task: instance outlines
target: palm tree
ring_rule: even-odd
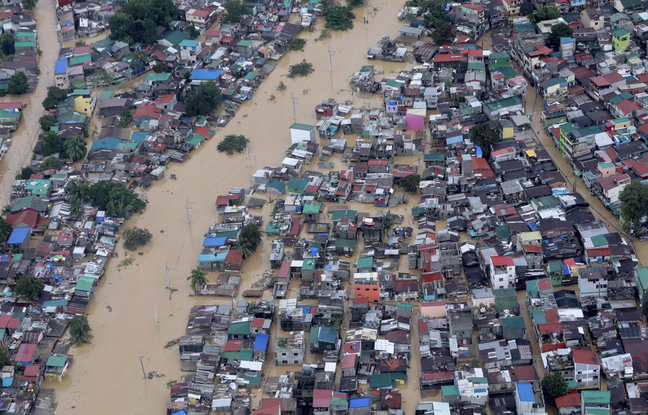
[[[241,254],[243,259],[247,259],[252,253],[251,247],[250,246],[248,242],[243,240],[242,238],[239,238],[233,248],[233,249]]]
[[[190,283],[191,288],[196,292],[201,286],[208,283],[206,276],[206,272],[198,268],[194,268],[191,272],[187,279]]]
[[[89,344],[90,340],[93,336],[91,333],[92,329],[90,327],[86,316],[76,316],[71,320],[70,325],[70,340],[74,345],[79,346],[85,343]]]
[[[70,198],[69,202],[70,208],[70,215],[73,219],[77,219],[82,215],[83,211],[83,205],[81,201],[77,196]]]
[[[394,219],[389,212],[383,218],[383,223],[386,233],[389,233],[390,229],[393,227],[394,223]]]
[[[87,145],[86,140],[79,136],[72,136],[67,139],[66,140],[64,145],[66,154],[68,158],[72,159],[73,161],[77,161],[85,157],[87,150]]]

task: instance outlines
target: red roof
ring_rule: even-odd
[[[452,379],[453,375],[453,372],[442,372],[438,373],[432,373],[424,374],[423,377],[424,380],[435,380],[448,379]]]
[[[491,261],[493,266],[514,266],[514,263],[512,258],[508,256],[491,256]]]
[[[188,14],[204,18],[207,18],[210,14],[210,12],[209,11],[201,10],[195,10],[192,12]]]
[[[22,224],[26,225],[30,227],[34,227],[38,218],[38,211],[30,208],[27,208],[16,213],[7,215],[6,222],[14,227],[18,225]]]
[[[154,102],[157,104],[166,104],[170,103],[173,99],[175,95],[173,94],[167,94],[165,95],[160,97]]]
[[[590,81],[600,88],[601,87],[607,87],[611,85],[611,83],[606,79],[602,76],[597,76],[599,77],[594,77],[590,78]]]
[[[545,290],[552,289],[551,281],[548,279],[538,280],[538,286],[539,290]]]
[[[531,245],[523,245],[523,248],[525,252],[530,253],[542,253],[543,251],[541,246]]]
[[[254,328],[263,328],[263,327],[265,320],[261,318],[255,318],[252,320],[251,327]]]
[[[634,111],[643,108],[636,101],[632,100],[625,100],[616,104],[616,106],[620,112],[621,111],[624,115],[628,115],[631,114],[633,110]]]
[[[525,365],[523,366],[515,366],[514,368],[518,381],[529,381],[538,380],[538,376],[536,371],[533,365]]]
[[[483,57],[483,50],[475,49],[463,49],[461,53],[470,57]]]
[[[254,415],[281,415],[281,405],[280,406],[279,404],[271,406],[257,409],[254,411]]]
[[[580,394],[576,391],[572,391],[574,392],[563,396],[555,398],[555,403],[558,408],[573,407],[580,407],[581,403]]]
[[[23,109],[24,105],[22,102],[0,102],[0,109]]]
[[[345,354],[342,360],[341,367],[343,369],[351,368],[355,368],[356,362],[356,354]]]
[[[610,256],[612,251],[608,248],[597,248],[595,249],[588,249],[587,248],[586,253],[589,258],[596,257],[603,257]]]
[[[313,408],[326,408],[330,407],[330,400],[332,399],[333,391],[331,390],[313,389]],[[351,356],[355,357],[354,355]]]
[[[625,78],[620,74],[617,72],[612,72],[608,74],[603,76],[603,78],[609,82],[611,84],[624,81]]]
[[[423,273],[422,276],[422,282],[425,283],[431,283],[437,281],[443,281],[443,277],[441,273],[439,272],[429,272],[427,273]]]
[[[542,346],[542,350],[540,351],[544,352],[542,353],[554,350],[564,349],[566,347],[565,343],[558,343],[556,344],[543,344]]]
[[[535,51],[528,53],[529,56],[537,56],[553,52],[553,50],[548,47],[544,45],[540,46],[537,46]]]
[[[575,363],[599,366],[600,364],[597,354],[593,350],[589,350],[573,349],[573,359]]]
[[[234,37],[232,36],[225,36],[220,39],[220,42],[225,44],[226,43],[231,43],[234,39]]]
[[[8,323],[7,326],[8,329],[17,329],[18,325],[20,322],[21,321],[17,318],[11,318]]]
[[[0,315],[0,329],[6,329],[9,322],[11,318],[11,316],[6,314],[2,314],[4,315]]]
[[[428,332],[427,320],[421,319],[419,320],[418,321],[418,326],[419,334],[423,333]]]
[[[560,324],[556,323],[549,323],[545,324],[539,324],[538,327],[540,333],[544,335],[561,333],[562,331],[562,327]]]
[[[31,362],[37,349],[37,345],[24,343],[19,346],[18,352],[15,358],[15,362]]]
[[[136,110],[133,116],[133,119],[136,119],[140,117],[144,116],[156,119],[159,119],[162,113],[162,110],[157,108],[152,104],[141,104]]]
[[[235,250],[231,249],[227,252],[226,259],[226,261],[234,262],[238,262],[242,261],[242,257],[241,253]]]
[[[486,10],[482,7],[478,5],[468,4],[462,4],[462,7],[471,9],[479,12],[480,13],[485,11]]]
[[[221,36],[222,32],[222,30],[213,30],[213,29],[205,32],[205,36],[208,37],[217,37]]]
[[[545,317],[547,321],[547,323],[551,324],[555,324],[559,323],[560,319],[559,318],[558,310],[554,308],[550,309],[545,311]]]
[[[210,139],[214,134],[214,130],[212,130],[207,127],[202,126],[204,127],[199,127],[195,129],[194,134],[196,134],[205,137],[206,139]]]
[[[228,340],[225,345],[224,352],[226,352],[239,351],[241,346],[241,340]]]
[[[441,62],[445,62],[462,61],[467,59],[463,55],[455,54],[438,54],[434,56],[434,60],[432,60],[436,63]]]

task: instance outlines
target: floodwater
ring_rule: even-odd
[[[138,253],[132,266],[117,268],[126,253],[118,248],[119,258],[111,261],[105,278],[101,281],[88,310],[89,321],[94,333],[93,344],[70,350],[76,357],[63,383],[43,385],[56,388],[60,411],[67,413],[73,406],[81,413],[107,414],[122,413],[156,414],[164,411],[169,398],[166,382],[181,379],[178,348],[163,349],[167,342],[184,334],[189,310],[196,304],[228,304],[232,300],[193,296],[186,277],[196,265],[205,232],[211,224],[218,220],[214,204],[216,197],[236,186],[251,186],[253,171],[264,166],[279,165],[290,142],[289,127],[294,121],[315,124],[314,108],[322,99],[333,98],[339,102],[353,98],[357,107],[380,106],[380,99],[353,97],[349,87],[349,77],[367,63],[366,51],[385,35],[395,37],[400,26],[396,16],[400,6],[397,2],[376,2],[367,8],[368,30],[362,23],[362,9],[357,9],[356,27],[348,33],[334,33],[331,39],[315,42],[319,32],[302,34],[308,41],[304,51],[283,57],[274,71],[257,91],[253,101],[243,105],[228,126],[218,132],[215,138],[191,154],[191,160],[182,165],[172,163],[166,175],[176,174],[177,180],[158,181],[146,192],[150,203],[144,214],[129,221],[126,225],[147,228],[154,234],[152,242]],[[268,267],[270,243],[266,240],[255,255],[245,261],[239,293],[249,288]],[[226,156],[217,152],[215,142],[227,134],[242,134],[250,139],[250,168],[245,155]],[[414,356],[407,386],[402,388],[405,394],[404,407],[407,413],[413,414],[417,401],[418,362]],[[310,77],[292,80],[285,77],[287,66],[303,59],[313,63],[315,71]],[[299,368],[273,366],[274,329],[267,357],[266,375],[274,376]],[[388,77],[411,64],[371,62]],[[145,372],[158,371],[165,374],[165,378],[143,379],[141,357]],[[414,196],[407,207],[403,205],[391,210],[395,214],[402,214],[419,200]],[[170,297],[167,287],[165,266],[171,268],[168,272],[170,283],[178,290]],[[370,205],[356,205],[360,212],[374,212],[378,209]],[[297,297],[298,283],[294,281],[288,298]],[[281,80],[287,85],[286,91],[276,91]],[[269,203],[263,210],[266,221],[271,208]],[[418,165],[419,157],[402,160]],[[329,48],[333,69],[329,71]],[[406,270],[405,261],[401,261],[401,270]],[[314,168],[318,160],[313,160],[309,168]],[[214,281],[218,275],[210,274],[209,279]],[[316,28],[324,28],[321,19]],[[155,309],[160,322],[156,326]],[[357,137],[347,136],[351,143]],[[271,298],[268,290],[263,298]],[[296,116],[293,120],[293,101]],[[262,397],[258,393],[255,403]]]

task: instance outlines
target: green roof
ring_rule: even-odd
[[[303,191],[307,186],[309,182],[309,181],[305,179],[301,179],[291,178],[288,183],[287,186],[291,189],[295,189],[299,191]]]
[[[620,38],[630,34],[630,32],[624,28],[620,28],[616,30],[611,33],[618,38]]]
[[[507,225],[502,225],[495,227],[495,229],[500,239],[508,239],[511,237],[512,233]]]
[[[50,356],[47,361],[46,366],[59,367],[64,367],[67,361],[67,357],[65,356]]]
[[[69,66],[75,66],[80,65],[84,63],[92,61],[91,54],[87,53],[89,54],[84,54],[76,56],[71,57],[69,60]]]
[[[450,396],[458,396],[460,393],[457,385],[445,385],[441,386],[442,395],[443,397]]]
[[[190,37],[189,36],[181,31],[175,30],[169,32],[162,37],[162,39],[174,45],[178,45],[184,40],[188,39]]]
[[[316,262],[314,260],[310,259],[311,260],[304,260],[302,264],[301,270],[304,271],[311,271],[315,269]]]
[[[369,257],[366,257],[358,259],[356,268],[361,269],[359,268],[364,268],[371,267],[373,264],[373,260],[374,260],[373,256]]]
[[[397,308],[409,309],[413,309],[413,304],[412,304],[397,302]]]
[[[507,296],[497,297],[496,295],[494,307],[497,312],[501,312],[504,310],[512,310],[516,309],[518,305],[517,301],[517,297],[514,293],[512,296]],[[494,291],[499,291],[498,289]]]
[[[245,376],[244,379],[248,384],[253,385],[260,385],[262,381],[262,378],[260,377],[255,377]]]
[[[546,324],[547,322],[546,316],[544,312],[545,311],[537,310],[532,310],[532,318],[536,325],[542,324]]]
[[[581,392],[581,399],[583,403],[587,406],[587,404],[609,405],[611,400],[611,391],[589,390],[585,390]]]
[[[316,126],[307,124],[299,123],[295,123],[290,126],[290,129],[295,129],[299,130],[310,131],[316,128]]]
[[[550,79],[545,81],[541,84],[543,88],[548,88],[552,86],[559,85],[562,83],[566,83],[566,82],[565,78],[561,77],[556,78]]]
[[[240,40],[237,44],[237,46],[241,46],[246,47],[252,46],[253,42],[252,40]]]
[[[378,388],[385,388],[392,387],[392,378],[391,373],[386,373],[382,374],[377,374],[369,376],[370,386],[371,389]]]
[[[29,32],[21,31],[15,33],[15,37],[36,37],[36,33],[34,32]]]
[[[246,350],[244,351],[238,351],[224,352],[220,358],[227,360],[227,363],[230,364],[234,363],[238,358],[238,361],[248,361],[252,360],[253,355],[253,351]]]
[[[504,328],[519,329],[526,329],[526,325],[523,317],[507,317],[509,318],[504,318],[500,319],[501,323]]]
[[[244,78],[244,79],[249,80],[254,80],[256,77],[257,79],[258,73],[256,72],[249,72]]]
[[[641,293],[644,290],[648,289],[648,267],[636,267],[635,270],[637,277],[641,286],[642,290],[638,291]]]
[[[509,59],[509,55],[505,52],[500,52],[502,53],[494,53],[490,54],[489,58],[491,61],[494,60],[505,59]]]
[[[332,212],[332,221],[337,221],[342,219],[346,219],[355,220],[357,216],[357,211],[353,210],[337,209]]]
[[[72,95],[76,95],[80,96],[91,95],[91,91],[88,89],[75,89]]]
[[[37,45],[38,44],[34,41],[28,41],[26,42],[14,42],[14,46],[15,48],[22,47],[36,47]]]
[[[313,213],[320,213],[321,203],[314,201],[309,201],[304,205],[303,212],[306,213],[306,212]]]
[[[145,78],[143,79],[146,81],[154,82],[159,81],[166,81],[170,78],[171,74],[172,73],[156,73],[152,72],[148,74],[147,74]]]
[[[76,287],[75,285],[75,290],[91,292],[93,284],[95,280],[94,278],[88,277],[80,277],[77,282]]]
[[[38,180],[28,180],[25,186],[25,190],[31,190],[33,195],[47,195],[50,188],[51,181],[49,180],[36,179]]]
[[[12,213],[19,211],[25,208],[32,208],[41,212],[46,211],[48,206],[48,202],[44,200],[37,196],[30,196],[19,198],[15,200],[11,210]]]
[[[600,247],[609,243],[604,235],[597,235],[593,237],[592,236],[591,240],[594,247]]]
[[[601,408],[586,408],[585,411],[586,411],[586,415],[610,415],[610,411],[609,409]]]
[[[318,343],[319,331],[319,327],[317,327],[311,329],[309,343],[312,344],[316,344]]]
[[[482,62],[469,62],[467,68],[468,69],[485,69],[485,64]]]
[[[105,88],[101,93],[99,97],[99,101],[106,99],[110,99],[114,97],[115,93],[115,88]]]
[[[335,240],[335,246],[338,247],[349,247],[355,249],[355,245],[356,241],[355,240],[343,239],[338,238],[336,239]]]
[[[179,45],[181,47],[187,47],[194,48],[199,45],[200,45],[200,42],[195,40],[184,39]]]
[[[491,111],[495,111],[500,109],[522,104],[521,98],[517,95],[512,97],[502,99],[486,103],[486,105]]]
[[[429,153],[424,155],[424,161],[441,161],[445,159],[445,153],[437,152],[439,153]]]
[[[233,322],[229,325],[227,333],[229,335],[251,335],[251,321],[242,321],[240,322]]]
[[[189,137],[185,139],[185,141],[194,145],[194,146],[198,146],[204,139],[204,137],[200,135],[196,134],[194,134]]]

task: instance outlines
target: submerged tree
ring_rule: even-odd
[[[191,270],[191,272],[187,279],[190,283],[190,287],[196,292],[203,285],[208,283],[206,276],[206,272],[197,267],[197,268]]]
[[[207,82],[204,82],[199,85],[189,93],[185,100],[185,110],[188,116],[207,116],[213,113],[223,101],[221,90],[215,82],[211,81]]]
[[[304,59],[300,63],[289,66],[289,78],[304,77],[314,72],[313,63],[308,62]]]
[[[226,152],[229,156],[235,152],[242,153],[246,148],[249,141],[244,135],[234,135],[230,134],[230,135],[225,136],[223,140],[218,144],[217,149],[220,152]]]
[[[148,229],[134,227],[126,229],[123,233],[124,240],[123,244],[124,248],[133,251],[140,247],[148,244],[152,240],[152,235]]]
[[[75,316],[70,323],[70,339],[71,343],[78,347],[84,344],[90,344],[93,336],[91,333],[92,329],[90,328],[89,323],[86,316]]]

